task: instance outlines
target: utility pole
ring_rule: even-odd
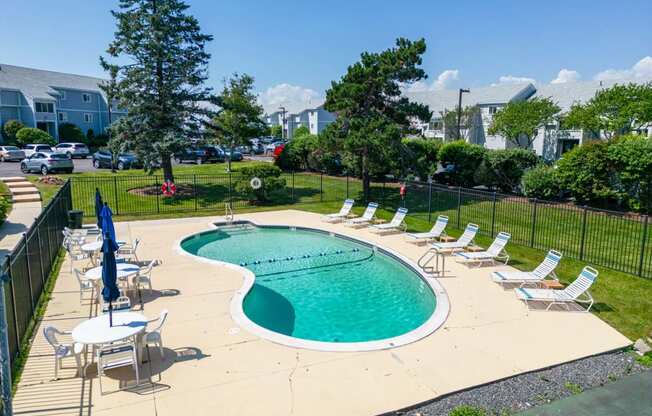
[[[470,93],[470,89],[464,89],[460,88],[459,91],[458,105],[457,124],[457,140],[461,140],[461,123],[462,103],[462,97],[463,93]]]
[[[281,124],[282,130],[282,139],[285,139],[287,135],[285,132],[286,118],[286,109],[284,106],[280,106],[279,109],[280,111],[281,109],[282,121],[281,119],[282,126]]]

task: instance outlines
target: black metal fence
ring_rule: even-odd
[[[514,243],[544,250],[555,248],[567,256],[643,277],[652,278],[652,233],[649,216],[609,211],[566,204],[548,202],[511,195],[418,182],[407,182],[405,199],[399,196],[400,183],[388,181],[373,181],[368,199],[378,202],[385,208],[408,207],[410,221],[432,223],[439,214],[449,215],[451,227],[462,228],[469,222],[478,223],[481,234],[492,237],[501,231],[510,232]],[[353,198],[360,203],[365,203],[361,181],[352,177],[305,173],[284,173],[280,176],[281,182],[274,187],[264,201],[255,201],[249,193],[249,179],[235,172],[209,175],[177,175],[175,179],[177,190],[175,196],[165,196],[161,190],[162,176],[103,176],[72,178],[72,197],[76,209],[84,210],[86,216],[94,216],[94,194],[97,187],[116,215],[124,216],[208,210],[221,211],[228,201],[237,209],[263,205],[271,206],[340,201],[346,198]]]
[[[4,303],[7,322],[7,332],[9,352],[9,357],[12,364],[19,354],[21,345],[28,334],[40,297],[49,278],[51,269],[60,250],[63,238],[62,231],[67,224],[67,213],[72,207],[71,183],[67,182],[58,192],[28,230],[24,234],[11,253],[7,255],[0,265],[0,272],[3,278],[4,292],[5,296]]]

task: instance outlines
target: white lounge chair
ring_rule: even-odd
[[[427,242],[441,238],[442,236],[446,236],[445,231],[449,218],[443,215],[439,215],[435,223],[432,228],[429,232],[415,233],[406,233],[406,241],[417,244],[424,242],[428,243]]]
[[[594,301],[588,290],[595,281],[598,275],[598,271],[588,266],[586,266],[569,286],[562,290],[548,289],[544,289],[518,288],[514,289],[517,297],[525,302],[529,309],[530,302],[541,302],[548,303],[546,310],[549,310],[554,304],[568,306],[573,303],[588,304],[588,307],[584,311],[589,312],[594,302]]]
[[[505,246],[511,237],[510,233],[500,232],[486,251],[472,252],[462,252],[456,254],[457,261],[468,264],[477,264],[479,265],[485,262],[490,262],[495,263],[497,259],[503,261],[506,265],[510,257],[505,250]]]
[[[404,222],[405,216],[407,215],[408,209],[404,208],[399,208],[392,219],[389,223],[381,224],[370,225],[369,228],[372,232],[379,234],[384,234],[403,230],[404,232],[407,226]]]
[[[344,202],[342,207],[338,213],[334,213],[325,215],[322,220],[326,222],[339,222],[344,220],[349,215],[354,204],[354,199],[348,199],[344,201]]]
[[[461,250],[465,248],[471,244],[475,237],[480,227],[476,224],[468,223],[463,233],[458,240],[454,242],[450,242],[432,243],[431,247],[435,249],[440,253],[445,252],[453,252]]]
[[[543,261],[531,272],[519,271],[500,271],[492,272],[491,275],[493,281],[502,285],[511,284],[518,284],[522,287],[528,284],[532,284],[536,285],[545,279],[549,276],[554,280],[558,280],[558,278],[554,271],[558,265],[562,257],[561,253],[555,250],[550,250]]]
[[[345,223],[345,225],[355,228],[366,226],[368,224],[374,219],[375,213],[379,205],[374,202],[370,202],[361,217],[354,218],[348,219]]]

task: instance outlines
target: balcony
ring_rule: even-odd
[[[558,140],[575,140],[580,141],[583,137],[583,130],[568,129],[566,130],[556,130],[551,132],[553,136]]]

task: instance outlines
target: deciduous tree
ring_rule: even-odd
[[[518,146],[530,148],[536,136],[537,129],[553,121],[555,115],[560,112],[560,107],[554,103],[551,99],[535,97],[535,98],[525,101],[510,102],[501,110],[494,115],[492,123],[488,131],[490,135],[500,134],[507,140]],[[522,143],[521,138],[525,138],[525,143]]]

